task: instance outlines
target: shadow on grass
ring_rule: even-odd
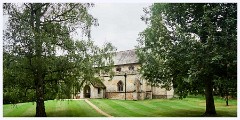
[[[89,115],[84,113],[85,112],[80,113],[75,111],[76,110],[58,110],[56,111],[50,112],[46,112],[48,118],[49,117],[104,117],[102,116],[93,114],[90,116]],[[3,116],[6,117],[35,117],[35,113],[29,113],[29,114],[21,116]]]
[[[203,116],[204,111],[200,111],[184,110],[177,110],[170,112],[166,112],[164,111],[160,113],[159,112],[155,114],[157,116],[130,116],[133,117],[237,117],[237,112],[236,115],[229,114],[225,111],[217,111],[217,115],[211,116]],[[73,110],[59,110],[57,111],[51,112],[47,112],[47,117],[102,117],[104,116],[92,115],[90,116],[84,113],[80,114]],[[21,116],[14,116],[17,117],[35,117],[35,114],[27,114],[29,115]],[[130,117],[128,116],[117,116],[120,117]],[[3,116],[6,117],[8,116]]]
[[[18,116],[7,115],[6,117],[6,115],[2,117],[12,118],[11,117],[15,118],[16,117],[35,117],[35,112],[34,114],[30,114]]]
[[[175,110],[172,112],[168,112],[170,111],[166,112],[158,113],[159,114],[155,116],[158,117],[158,116],[161,117],[237,117],[237,113],[234,115],[231,113],[228,114],[228,111],[217,111],[217,114],[215,115],[204,115],[204,112],[206,111],[198,111],[190,110],[186,110],[178,109],[180,110]]]
[[[90,114],[83,111],[81,112],[76,112],[76,110],[56,110],[58,111],[54,111],[48,112],[46,113],[48,117],[104,117],[102,115],[98,114]]]

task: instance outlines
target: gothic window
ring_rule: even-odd
[[[131,65],[127,68],[132,71],[134,70],[134,66],[132,65]]]
[[[118,67],[117,66],[116,71],[121,72],[121,67]]]
[[[118,91],[123,91],[123,85],[122,81],[119,81],[117,84]]]

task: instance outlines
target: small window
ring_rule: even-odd
[[[119,81],[117,84],[118,91],[123,91],[123,85],[122,81]]]
[[[121,72],[121,67],[118,67],[117,66],[116,71]]]
[[[101,89],[99,87],[98,89],[98,94],[102,93],[101,92]]]
[[[133,71],[134,70],[134,66],[132,65],[131,65],[127,68],[130,68],[128,69]]]

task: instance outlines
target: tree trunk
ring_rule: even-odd
[[[42,46],[43,42],[41,38],[40,27],[41,10],[42,8],[40,7],[42,7],[41,3],[31,4],[31,18],[32,26],[34,30],[35,42],[36,57],[36,64],[39,65],[35,68],[36,70],[35,82],[36,90],[36,117],[46,117],[46,115],[44,103],[44,76],[43,71],[44,71],[43,67],[42,52]],[[35,22],[34,21],[35,19]],[[35,27],[34,25],[35,24]]]
[[[226,102],[226,106],[229,106],[228,101],[228,97],[227,95]]]
[[[228,90],[227,90],[227,92],[226,92],[226,106],[230,105],[228,104],[228,96],[230,95],[228,94]],[[228,88],[227,88],[228,89]]]
[[[38,76],[39,78],[37,79],[36,94],[36,99],[37,97],[36,104],[37,102],[36,107],[36,117],[46,117],[46,115],[44,103],[44,88],[43,90],[44,86],[43,80],[42,78]]]
[[[213,84],[212,80],[209,80],[209,79],[205,81],[205,90],[206,104],[206,110],[204,115],[209,116],[216,115],[215,105],[214,105],[213,90]]]

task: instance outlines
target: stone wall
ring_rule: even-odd
[[[117,99],[124,100],[125,98],[125,92],[106,92],[106,98],[111,99]],[[126,99],[129,100],[133,100],[133,92],[127,92],[126,95]]]
[[[141,90],[146,91],[152,91],[152,86],[147,84],[147,81],[145,79],[141,79],[143,80],[140,80],[142,85],[141,86]]]
[[[109,80],[111,79],[108,77],[104,77],[104,81],[103,82],[106,87],[106,92],[120,92],[122,91],[118,91],[118,88],[117,83],[120,81],[122,81],[123,85],[123,91],[125,91],[125,84],[126,84],[126,92],[127,91],[134,91],[136,89],[134,83],[135,79],[135,75],[127,75],[126,82],[126,83],[125,82],[125,77],[123,76],[114,76],[113,79]]]
[[[152,98],[155,99],[166,99],[167,97],[167,95],[153,95]]]
[[[147,95],[146,92],[133,92],[133,100],[142,100],[147,99],[146,96]],[[151,98],[152,97],[148,98],[151,99]]]
[[[145,93],[147,92],[126,92],[126,99],[129,100],[141,100],[148,99],[152,99],[152,93],[150,92]],[[125,98],[125,92],[106,92],[106,98],[111,99],[117,99],[124,100]]]
[[[167,92],[165,88],[157,87],[152,87],[153,96],[154,95],[167,95]]]
[[[172,89],[169,91],[164,88],[158,87],[152,87],[153,97],[153,99],[170,98],[172,98],[174,94],[174,90]]]
[[[84,98],[83,91],[83,89],[81,89],[80,96],[79,94],[80,98]]]
[[[154,98],[165,98],[169,94],[171,99],[171,95],[173,95],[173,91],[166,91],[166,89],[163,89],[159,87],[153,87],[150,85],[148,85],[146,80],[144,79],[140,79],[140,76],[138,72],[137,71],[140,67],[138,64],[133,64],[134,65],[134,69],[135,71],[129,71],[128,67],[132,64],[127,64],[129,65],[114,66],[113,71],[115,71],[115,75],[111,80],[107,74],[103,75],[104,74],[100,75],[104,79],[103,83],[105,84],[106,88],[106,98],[117,99],[124,99],[124,94],[120,93],[125,91],[125,83],[126,85],[126,91],[127,93],[132,92],[133,100],[151,99]],[[122,81],[123,85],[123,91],[118,91],[118,87],[117,85],[119,81]],[[121,72],[117,72],[116,69],[117,67],[121,67]],[[127,73],[126,84],[125,81],[125,77],[123,76],[126,72]],[[140,82],[141,83],[137,83],[136,80],[139,80]],[[131,74],[131,72],[133,73],[135,74]],[[122,75],[120,76],[117,75]]]
[[[115,75],[112,80],[111,78],[110,80],[109,74],[105,73],[99,74],[101,75],[96,75],[96,77],[98,76],[102,78],[103,79],[103,83],[106,87],[106,89],[101,89],[101,91],[99,95],[98,92],[98,88],[95,88],[91,85],[90,84],[91,92],[91,98],[106,98],[104,97],[111,99],[125,99],[125,86],[126,84],[127,99],[130,100],[140,100],[158,98],[172,98],[174,93],[174,91],[173,90],[167,91],[166,89],[159,87],[154,87],[150,85],[147,84],[147,80],[140,78],[141,75],[140,75],[137,70],[141,67],[140,66],[139,64],[128,64],[124,65],[120,65],[121,69],[121,72],[116,72],[116,68],[120,66],[115,66],[112,71],[115,71]],[[119,81],[122,81],[123,85],[123,91],[118,91],[118,85],[117,85]],[[81,90],[81,93],[74,98],[84,98],[83,90]],[[129,66],[132,66],[130,65],[134,65],[134,70],[129,70]],[[126,83],[125,82],[125,78],[123,75],[127,72]],[[140,81],[135,81],[138,80]]]
[[[92,85],[90,86],[91,90],[91,94],[90,98],[104,98],[104,89],[99,88],[100,89],[100,93],[98,95],[98,88],[93,87]]]
[[[174,96],[174,92],[173,88],[169,91],[167,91],[167,98],[173,98]]]
[[[100,92],[98,95],[98,88],[93,87],[90,83],[89,87],[90,85],[90,98],[104,98],[105,94],[105,89],[100,88]],[[75,99],[84,98],[84,87],[83,87],[82,87],[81,91],[77,96],[76,94]],[[83,84],[83,86],[87,85],[85,84]]]

